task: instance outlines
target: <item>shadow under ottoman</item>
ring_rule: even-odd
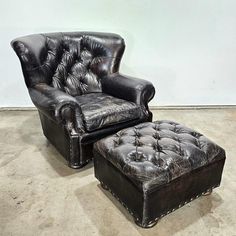
[[[220,147],[201,134],[191,129],[172,121],[158,121],[143,123],[136,126],[119,131],[117,134],[107,137],[95,143],[94,148],[94,160],[95,176],[101,183],[102,187],[109,190],[130,212],[139,226],[146,228],[154,226],[158,219],[200,196],[207,193],[211,193],[212,189],[219,186],[225,160],[225,151]]]

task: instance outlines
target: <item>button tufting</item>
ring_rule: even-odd
[[[100,68],[105,69],[99,65],[104,64],[104,61],[98,58],[104,58],[108,56],[109,49],[108,51],[101,43],[93,41],[89,36],[82,36],[79,45],[77,40],[73,40],[73,38],[67,37],[63,38],[59,45],[57,45],[53,37],[47,36],[46,48],[47,50],[47,55],[44,62],[45,68],[47,70],[47,74],[51,76],[52,80],[51,86],[55,87],[64,91],[68,93],[73,96],[77,96],[83,94],[94,92],[102,92],[102,88],[100,78]],[[86,77],[86,81],[82,84],[81,83],[80,79],[86,75],[86,73],[92,74]],[[53,78],[57,78],[57,82],[53,81]],[[94,61],[93,65],[90,64]],[[86,86],[83,85],[86,82]],[[72,76],[67,73],[69,72]]]
[[[114,144],[115,148],[116,147],[122,144],[122,140],[119,138],[121,137],[118,138],[113,140]]]
[[[142,146],[143,144],[139,141],[141,140],[136,139],[134,144],[137,146]]]
[[[154,133],[153,137],[156,139],[160,140],[160,137],[158,133]]]
[[[125,174],[130,175],[143,176],[145,173],[145,181],[150,181],[149,186],[156,186],[165,182],[167,183],[172,180],[192,170],[204,165],[210,161],[220,158],[219,154],[221,148],[207,139],[202,138],[202,135],[182,125],[173,122],[163,121],[157,121],[152,123],[150,122],[143,123],[132,128],[127,128],[122,143],[120,137],[121,133],[116,134],[113,136],[115,145],[121,147],[113,157],[113,148],[109,146],[109,142],[106,143],[106,138],[99,141],[97,145],[100,145],[100,142],[110,150],[109,155],[109,161],[110,159],[118,168],[122,162],[127,168],[125,170]],[[145,166],[137,164],[137,162],[145,162]],[[131,154],[126,156],[126,152]],[[155,178],[160,175],[160,178]]]

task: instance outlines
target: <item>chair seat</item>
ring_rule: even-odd
[[[84,117],[84,124],[87,131],[92,131],[100,129],[108,126],[114,124],[125,122],[130,120],[134,120],[139,118],[141,114],[141,107],[134,103],[121,99],[114,97],[104,93],[91,93],[75,97],[80,105]]]

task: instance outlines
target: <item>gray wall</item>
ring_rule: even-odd
[[[10,40],[18,36],[39,32],[84,30],[116,32],[120,34],[125,38],[127,47],[122,63],[121,72],[152,81],[158,93],[150,105],[193,105],[236,104],[236,97],[235,93],[236,81],[236,0],[149,0],[145,1],[137,0],[93,0],[89,1],[73,0],[26,0],[22,1],[2,0],[0,4],[0,67],[1,74],[0,91],[0,107],[7,106],[32,106],[31,102],[24,84],[19,61],[9,45]]]

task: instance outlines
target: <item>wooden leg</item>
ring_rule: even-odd
[[[100,183],[101,187],[105,190],[108,190],[108,188],[104,183]]]
[[[155,226],[157,224],[158,220],[147,225],[142,225],[139,221],[135,220],[135,222],[139,227],[146,228],[151,228]]]
[[[213,191],[211,188],[210,190],[209,190],[202,194],[203,196],[207,196],[211,194]]]

